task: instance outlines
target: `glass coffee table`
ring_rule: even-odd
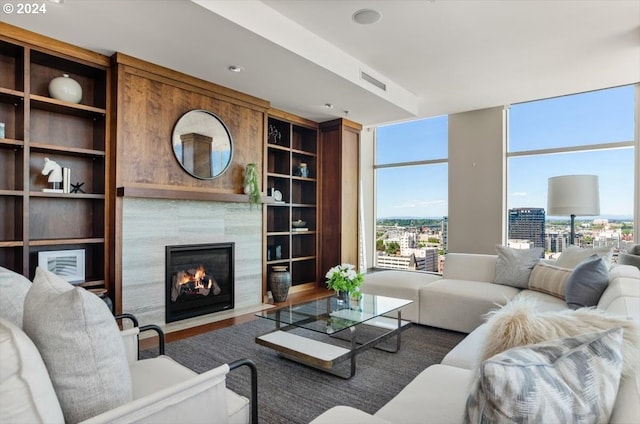
[[[400,309],[413,301],[369,294],[363,294],[362,299],[348,303],[343,303],[335,296],[257,313],[256,316],[273,321],[275,325],[275,330],[255,338],[256,343],[275,350],[281,356],[330,373],[346,379],[353,377],[356,371],[356,355],[374,346],[389,352],[397,352],[401,345],[401,332],[412,324],[408,321],[402,320]],[[335,365],[350,359],[350,371],[346,373],[335,370]],[[377,345],[393,337],[396,338],[395,348],[383,349]],[[364,332],[365,326],[376,327],[373,335],[362,334],[366,338],[359,341],[357,336]],[[389,313],[394,313],[395,317],[388,317]]]

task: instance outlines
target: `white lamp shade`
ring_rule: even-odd
[[[596,216],[600,214],[599,189],[599,177],[596,175],[569,175],[548,178],[548,197],[547,214],[554,216]]]

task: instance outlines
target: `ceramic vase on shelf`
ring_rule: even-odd
[[[62,76],[54,78],[51,80],[48,87],[50,96],[56,99],[66,101],[72,103],[79,103],[82,98],[82,89],[79,83],[73,79],[67,74],[63,74]]]
[[[282,302],[286,301],[291,284],[291,274],[287,270],[287,266],[273,266],[269,278],[269,284],[272,295],[275,302]]]

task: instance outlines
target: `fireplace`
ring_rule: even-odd
[[[201,244],[166,246],[166,323],[234,308],[234,243],[216,243],[214,244]]]

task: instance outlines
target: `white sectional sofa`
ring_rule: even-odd
[[[442,424],[464,422],[465,412],[474,373],[484,341],[489,334],[485,314],[521,296],[526,296],[526,301],[535,304],[536,311],[563,311],[568,309],[564,300],[537,290],[520,289],[495,283],[497,255],[459,254],[449,253],[446,258],[443,276],[406,271],[383,271],[366,275],[362,291],[378,294],[414,299],[413,307],[403,311],[403,317],[420,324],[469,333],[467,337],[448,354],[440,364],[431,366],[422,372],[394,398],[372,415],[351,407],[341,406],[334,407],[313,420],[313,424],[345,422],[354,423]],[[626,265],[615,265],[608,271],[609,283],[596,306],[612,317],[623,317],[640,323],[640,269]],[[640,424],[640,378],[636,373],[635,378],[622,378],[609,423]]]

